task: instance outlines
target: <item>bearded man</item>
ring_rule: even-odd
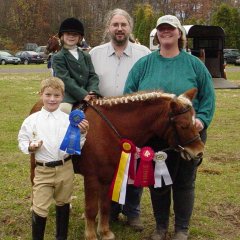
[[[118,96],[123,95],[124,86],[129,72],[134,64],[141,58],[152,52],[146,47],[136,43],[132,40],[133,20],[129,14],[125,10],[119,9],[114,9],[107,14],[106,19],[106,26],[105,33],[103,38],[105,43],[94,48],[89,52],[96,72],[99,77],[99,86],[100,94],[104,96]],[[111,217],[112,222],[118,220],[119,213],[123,213],[127,218],[128,224],[136,230],[141,232],[143,229],[143,225],[140,219],[140,202],[143,189],[139,187],[135,187],[132,183],[127,186],[126,200],[124,207],[116,203],[112,202]]]

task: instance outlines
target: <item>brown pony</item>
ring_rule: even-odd
[[[84,176],[85,202],[85,239],[90,240],[98,240],[95,228],[95,222],[97,214],[99,214],[97,232],[103,240],[115,239],[114,233],[110,230],[109,225],[110,200],[108,197],[109,188],[116,168],[120,159],[121,149],[120,143],[122,138],[126,138],[132,141],[138,147],[143,147],[150,138],[157,136],[161,138],[168,143],[170,147],[181,152],[182,157],[188,160],[201,158],[203,154],[204,146],[200,139],[199,134],[194,125],[194,118],[195,114],[191,101],[198,90],[192,89],[177,97],[172,94],[168,94],[160,92],[138,93],[112,98],[104,98],[101,100],[94,100],[85,111],[86,119],[88,119],[90,126],[86,142],[83,148],[81,157],[75,155],[74,160],[79,159],[75,165],[76,171]],[[39,110],[39,106],[32,110],[34,111]]]
[[[60,39],[56,36],[58,35],[53,35],[55,36],[50,36],[47,42],[46,49],[47,53],[53,53],[58,52],[61,48]]]

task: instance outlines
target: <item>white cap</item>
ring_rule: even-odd
[[[161,17],[157,20],[156,28],[160,27],[159,26],[159,25],[164,24],[168,24],[176,28],[179,28],[182,32],[182,27],[180,22],[177,17],[176,17],[172,15],[165,15]]]

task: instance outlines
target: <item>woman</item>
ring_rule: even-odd
[[[155,37],[159,44],[160,49],[141,59],[134,65],[128,76],[125,86],[124,92],[128,93],[145,90],[154,90],[158,89],[169,93],[173,93],[179,95],[189,89],[194,88],[198,88],[198,93],[192,104],[196,112],[196,119],[195,124],[200,133],[203,142],[206,142],[206,131],[213,117],[215,106],[215,97],[212,79],[205,65],[197,58],[182,50],[186,41],[185,33],[180,22],[175,16],[170,15],[166,15],[159,18],[156,25],[157,32]],[[171,203],[171,191],[173,196],[175,219],[175,232],[173,238],[175,240],[188,240],[188,234],[189,224],[192,213],[194,201],[194,193],[196,173],[199,162],[194,161],[188,162],[181,159],[178,153],[169,152],[166,162],[174,182],[171,188],[158,188],[150,187],[151,197],[154,215],[156,222],[156,229],[151,236],[151,240],[164,240],[168,231],[170,207]],[[148,143],[156,151],[162,149],[164,144],[158,139],[153,139]]]

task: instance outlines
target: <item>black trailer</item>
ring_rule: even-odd
[[[218,26],[194,25],[187,25],[183,26],[186,31],[187,41],[187,50],[189,49],[192,55],[199,57],[205,64],[213,78],[215,88],[238,88],[238,86],[228,81],[226,76],[224,59],[223,54],[225,34],[223,29]]]

